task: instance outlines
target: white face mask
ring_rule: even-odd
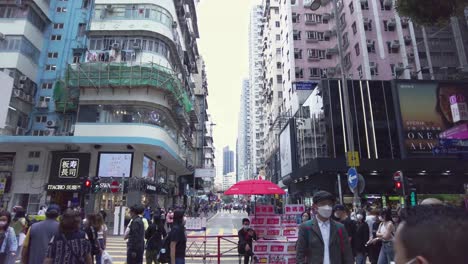
[[[380,216],[379,215],[379,220],[380,222],[384,222],[384,218]]]
[[[363,215],[361,214],[357,214],[356,216],[357,220],[362,220],[363,219]]]
[[[333,214],[332,213],[333,208],[331,206],[327,205],[323,206],[318,207],[318,214],[324,218],[331,218],[329,217]]]
[[[336,218],[340,218],[340,217],[339,213],[335,212],[334,215]]]
[[[3,227],[7,225],[7,221],[0,221],[0,227]]]

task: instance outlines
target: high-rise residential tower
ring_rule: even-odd
[[[245,79],[247,80],[243,80],[241,93],[240,106],[239,118],[238,123],[238,130],[237,147],[238,149],[236,154],[238,158],[237,169],[237,174],[238,180],[245,180],[250,178],[251,174],[252,164],[252,139],[251,130],[252,132],[251,101],[251,96],[249,80]]]
[[[229,146],[227,146],[223,148],[223,175],[227,175],[228,173],[235,172],[235,171],[234,162],[235,164],[234,157],[234,151],[230,150],[229,147]]]

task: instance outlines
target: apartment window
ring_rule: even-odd
[[[353,35],[356,35],[357,31],[357,26],[355,21],[352,25]]]
[[[384,3],[384,0],[380,0],[381,11],[382,10],[386,10],[388,11],[392,9],[392,5],[387,5],[387,7]]]
[[[301,40],[301,31],[295,30],[293,32],[293,40]]]
[[[51,35],[51,40],[54,41],[58,41],[62,39],[62,36],[60,35]]]
[[[356,56],[359,56],[360,54],[360,50],[359,43],[355,43],[357,44],[354,46],[356,54]]]
[[[87,9],[89,6],[90,0],[83,0],[82,7],[83,9]]]
[[[28,158],[39,158],[41,153],[40,151],[30,151],[28,154]]]
[[[78,37],[82,37],[85,36],[86,28],[86,24],[84,23],[79,23],[78,26]]]
[[[39,101],[42,102],[48,102],[46,103],[50,102],[51,98],[52,97],[48,97],[40,96]]]
[[[278,98],[281,99],[283,98],[283,92],[282,91],[278,91]]]
[[[353,14],[354,12],[354,6],[352,1],[349,5],[350,13]]]
[[[320,77],[322,74],[322,69],[320,68],[309,68],[309,77]]]
[[[349,44],[348,32],[344,33],[342,38],[343,40],[343,46],[346,48]]]
[[[289,82],[291,78],[290,77],[290,70],[288,70],[288,80]]]
[[[53,28],[56,29],[63,29],[64,28],[64,24],[62,23],[54,23]]]
[[[345,15],[347,14],[343,13],[340,17],[340,26],[342,26],[346,24],[346,16]]]
[[[73,63],[75,64],[80,63],[81,57],[82,56],[81,53],[74,53],[73,56]]]
[[[281,35],[279,34],[276,35],[276,40],[279,41],[281,40]]]
[[[48,58],[54,59],[52,58],[58,58],[58,52],[48,52]]]
[[[56,10],[57,13],[63,13],[67,12],[67,11],[66,7],[57,7]]]
[[[306,23],[309,22],[322,23],[322,15],[313,14],[309,13],[306,13],[305,16]]]
[[[361,1],[361,9],[364,10],[369,10],[369,6],[368,1]]]
[[[274,8],[274,12],[275,14],[279,14],[279,8]]]
[[[388,53],[391,54],[399,53],[399,49],[397,48],[393,48],[392,46],[392,42],[388,41],[387,43]]]
[[[39,165],[35,164],[28,164],[26,170],[28,172],[38,172],[39,170]]]
[[[374,53],[376,52],[375,47],[375,41],[371,40],[367,40],[367,48],[369,53]]]
[[[52,89],[53,85],[53,83],[49,82],[44,82],[46,83],[42,83],[41,88],[44,89]]]
[[[292,22],[295,23],[299,23],[300,21],[300,14],[292,13]]]
[[[302,59],[302,50],[300,49],[295,48],[294,51],[294,55],[295,59]]]
[[[351,64],[351,54],[349,53],[348,52],[344,58],[344,65],[346,66],[350,66]]]
[[[363,78],[363,72],[362,65],[360,65],[357,69],[359,77],[362,78]]]
[[[45,135],[45,131],[43,130],[33,130],[32,133],[33,136],[43,136]]]
[[[279,28],[280,26],[280,22],[278,21],[275,22],[275,27]]]
[[[291,0],[291,5],[296,5],[296,0]]]
[[[367,20],[369,21],[364,21],[364,27],[365,31],[372,31],[372,20]]]
[[[376,64],[372,66],[370,70],[371,70],[371,75],[374,76],[378,76],[378,66],[375,62],[374,64]]]
[[[276,55],[281,55],[282,53],[281,48],[277,48],[276,51]]]
[[[317,40],[323,41],[324,39],[324,34],[323,32],[311,31],[306,31],[307,39],[312,40],[310,39]]]
[[[40,116],[36,116],[35,121],[38,123],[46,123],[47,121],[47,116],[43,115],[38,115]]]
[[[325,54],[325,50],[313,49],[309,49],[307,50],[308,54],[308,58],[317,58],[324,59],[326,57]]]
[[[51,64],[47,64],[45,68],[46,71],[55,71],[56,69],[56,65]]]
[[[277,82],[277,83],[281,83],[282,81],[282,75],[278,75],[276,76]]]
[[[303,73],[303,69],[298,67],[296,67],[295,70],[295,76],[296,80],[298,78],[304,78]]]
[[[277,62],[276,64],[276,68],[279,69],[283,68],[282,67],[281,62]]]

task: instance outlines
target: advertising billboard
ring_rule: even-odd
[[[78,191],[80,188],[80,177],[89,177],[89,169],[91,154],[89,153],[58,152],[53,152],[52,156],[50,176],[46,189],[50,191]]]
[[[146,156],[144,156],[143,159],[142,174],[142,178],[149,179],[154,179],[156,174],[156,161]]]
[[[468,98],[468,84],[451,82],[402,82],[396,84],[399,99],[404,143],[404,149],[409,157],[413,156],[432,156],[432,150],[439,144],[439,135],[445,131],[450,129],[457,125],[456,122],[463,118],[463,98]],[[456,107],[452,105],[459,103]],[[453,97],[460,99],[457,101]],[[457,112],[452,110],[456,108]]]
[[[133,153],[106,153],[102,152],[99,153],[98,174],[97,176],[102,177],[131,177],[132,161]]]
[[[290,124],[288,124],[285,128],[280,135],[280,161],[281,173],[281,177],[284,177],[292,173],[292,162],[291,141],[291,137]]]

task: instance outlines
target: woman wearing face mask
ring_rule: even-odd
[[[373,239],[368,243],[375,243],[378,241],[382,241],[382,246],[379,255],[377,264],[390,264],[394,258],[393,241],[395,230],[394,225],[392,221],[391,209],[386,209],[380,213],[379,220],[381,222],[377,231],[376,236],[377,238]]]
[[[311,217],[310,213],[306,211],[307,212],[304,212],[301,216],[302,223],[303,223],[311,219]]]
[[[17,240],[14,229],[10,227],[11,217],[10,213],[7,211],[1,211],[0,214],[0,263],[9,264],[15,263],[16,256],[16,252],[18,248]]]
[[[365,264],[367,256],[367,250],[366,245],[369,238],[369,226],[365,221],[366,215],[365,211],[359,211],[356,215],[356,232],[354,237],[352,241],[353,251],[355,254],[356,264]]]

